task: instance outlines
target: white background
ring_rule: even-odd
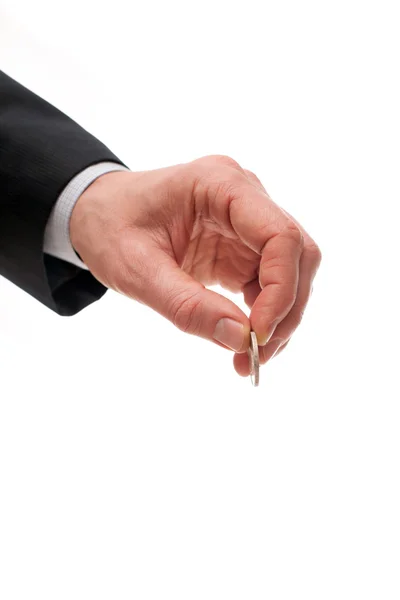
[[[395,2],[207,1],[77,2],[0,0],[0,63],[3,70],[66,112],[103,141],[134,170],[156,168],[216,153],[227,154],[258,174],[274,200],[294,215],[322,248],[323,260],[305,319],[286,350],[262,368],[260,388],[235,374],[231,352],[178,330],[152,310],[113,292],[72,318],[61,318],[4,279],[0,279],[0,593],[2,599],[262,600],[396,599],[400,597],[400,514],[399,301],[399,167],[400,161],[399,22]],[[247,311],[241,297],[226,294]]]

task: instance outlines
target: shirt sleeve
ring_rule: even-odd
[[[100,176],[113,171],[130,171],[126,166],[113,162],[103,162],[88,167],[74,177],[67,185],[59,196],[53,208],[46,226],[44,238],[44,247],[43,249],[45,253],[73,264],[83,269],[89,270],[84,262],[78,256],[71,243],[69,231],[70,218],[74,207],[77,201],[84,191]]]

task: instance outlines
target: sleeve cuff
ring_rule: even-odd
[[[129,171],[129,169],[120,164],[113,162],[102,162],[91,166],[82,171],[71,180],[64,189],[58,198],[52,210],[46,226],[44,238],[44,253],[48,254],[73,264],[83,269],[89,270],[84,262],[79,258],[72,245],[70,240],[69,229],[70,218],[74,207],[77,201],[84,191],[99,177],[109,172],[118,171]]]

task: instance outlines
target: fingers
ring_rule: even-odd
[[[304,248],[300,259],[299,272],[299,281],[295,303],[288,314],[275,329],[274,333],[265,349],[267,352],[267,347],[277,339],[283,340],[285,342],[289,341],[294,332],[301,323],[307,304],[312,293],[312,285],[321,261],[321,253],[319,248],[308,234],[291,215],[282,209],[297,225],[301,229],[304,239]],[[278,355],[287,344],[283,342],[277,353]]]
[[[251,311],[250,320],[252,326],[257,335],[259,345],[264,346],[272,336],[278,324],[282,322],[289,313],[296,302],[300,276],[300,262],[303,250],[303,236],[297,227],[293,228],[289,223],[283,231],[267,241],[262,252],[259,275],[259,282],[261,290],[254,303]]]
[[[307,303],[312,292],[312,284],[321,261],[321,253],[318,247],[312,239],[296,219],[282,208],[280,210],[298,227],[302,234],[304,242],[304,247],[300,257],[299,270],[298,285],[295,302],[285,318],[278,324],[266,347],[260,348],[260,363],[263,364],[273,356],[279,354],[283,349],[300,323],[302,319]],[[248,289],[243,290],[245,300],[251,309],[258,295],[256,282],[250,282]],[[245,170],[246,175],[257,189],[265,191],[265,189],[256,175],[250,171]],[[246,301],[250,299],[250,304]]]
[[[261,255],[261,260],[259,268],[259,282],[261,291],[254,303],[250,317],[252,328],[256,333],[260,345],[267,343],[273,333],[276,326],[284,319],[291,309],[296,299],[299,276],[299,264],[304,245],[303,235],[299,227],[261,190],[257,189],[249,181],[248,185],[244,184],[241,190],[237,192],[230,204],[230,217],[232,225],[241,240],[253,250]]]
[[[260,365],[263,365],[276,356],[286,347],[289,341],[285,341],[274,334],[272,337],[270,342],[264,346],[259,346],[259,361]],[[252,308],[256,299],[261,292],[261,288],[258,279],[255,279],[244,286],[243,293],[245,302],[249,308]],[[233,362],[234,362],[234,367],[238,374],[244,377],[250,375],[250,365],[246,354],[235,354]]]
[[[152,242],[147,238],[142,241],[139,235],[134,233],[131,240],[124,243],[124,268],[118,270],[121,274],[119,281],[115,283],[114,288],[128,296],[138,300],[152,308],[169,320],[182,331],[210,340],[220,346],[239,352],[245,352],[249,346],[250,323],[248,318],[238,306],[225,297],[207,288],[182,270],[173,258],[158,246],[156,242]]]
[[[258,177],[252,171],[245,169],[243,169],[243,170],[247,177],[252,183],[256,188],[263,191],[268,195],[265,188]]]
[[[251,309],[256,299],[260,293],[261,289],[258,278],[247,283],[243,288],[243,294],[244,300],[248,307]]]
[[[259,346],[259,361],[260,365],[264,365],[270,360],[280,354],[284,348],[288,345],[290,338],[285,341],[276,330],[269,343],[264,346]],[[244,286],[243,291],[244,300],[248,307],[251,309],[257,297],[262,292],[257,278]],[[234,366],[239,375],[244,377],[250,375],[250,365],[246,354],[236,354],[234,357]],[[283,322],[290,317],[291,311]]]
[[[319,252],[314,246],[311,239],[305,242],[303,251],[300,259],[299,270],[299,278],[296,299],[289,313],[277,326],[271,339],[272,342],[276,337],[286,341],[291,337],[296,329],[300,324],[308,302],[311,292],[312,283],[314,279],[320,260]]]
[[[269,342],[264,346],[259,346],[259,355],[260,365],[264,364],[282,352],[289,342],[294,332],[301,322],[307,303],[312,292],[312,284],[321,259],[320,252],[306,232],[305,233],[306,244],[301,255],[299,270],[299,280],[295,302],[287,315],[277,326]],[[246,285],[243,290],[244,298],[247,305],[252,308],[261,292],[261,288],[257,280],[254,280]],[[250,370],[248,362],[243,355],[237,355],[234,359],[234,364],[235,368],[240,375],[245,376],[249,374]]]
[[[285,214],[294,221],[302,232],[304,240],[304,248],[300,258],[298,283],[296,299],[288,314],[277,326],[269,342],[264,346],[259,346],[259,359],[261,366],[280,354],[287,346],[294,332],[300,323],[313,288],[312,284],[321,261],[321,252],[309,235],[291,215],[282,209]],[[258,280],[253,280],[243,287],[244,300],[251,309],[262,290]],[[235,355],[234,360],[234,367],[241,376],[249,376],[250,368],[247,358],[242,355]],[[255,182],[259,189],[265,189],[254,174],[247,172],[251,180]]]
[[[274,355],[275,357],[277,356],[286,348],[290,341],[290,339],[280,346]]]

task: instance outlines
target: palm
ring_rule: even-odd
[[[209,286],[217,284],[230,291],[236,293],[242,290],[247,283],[257,278],[260,258],[258,254],[246,246],[233,231],[223,231],[220,226],[213,222],[201,220],[193,229],[186,248],[182,248],[181,256],[177,259],[182,269],[204,285]]]

